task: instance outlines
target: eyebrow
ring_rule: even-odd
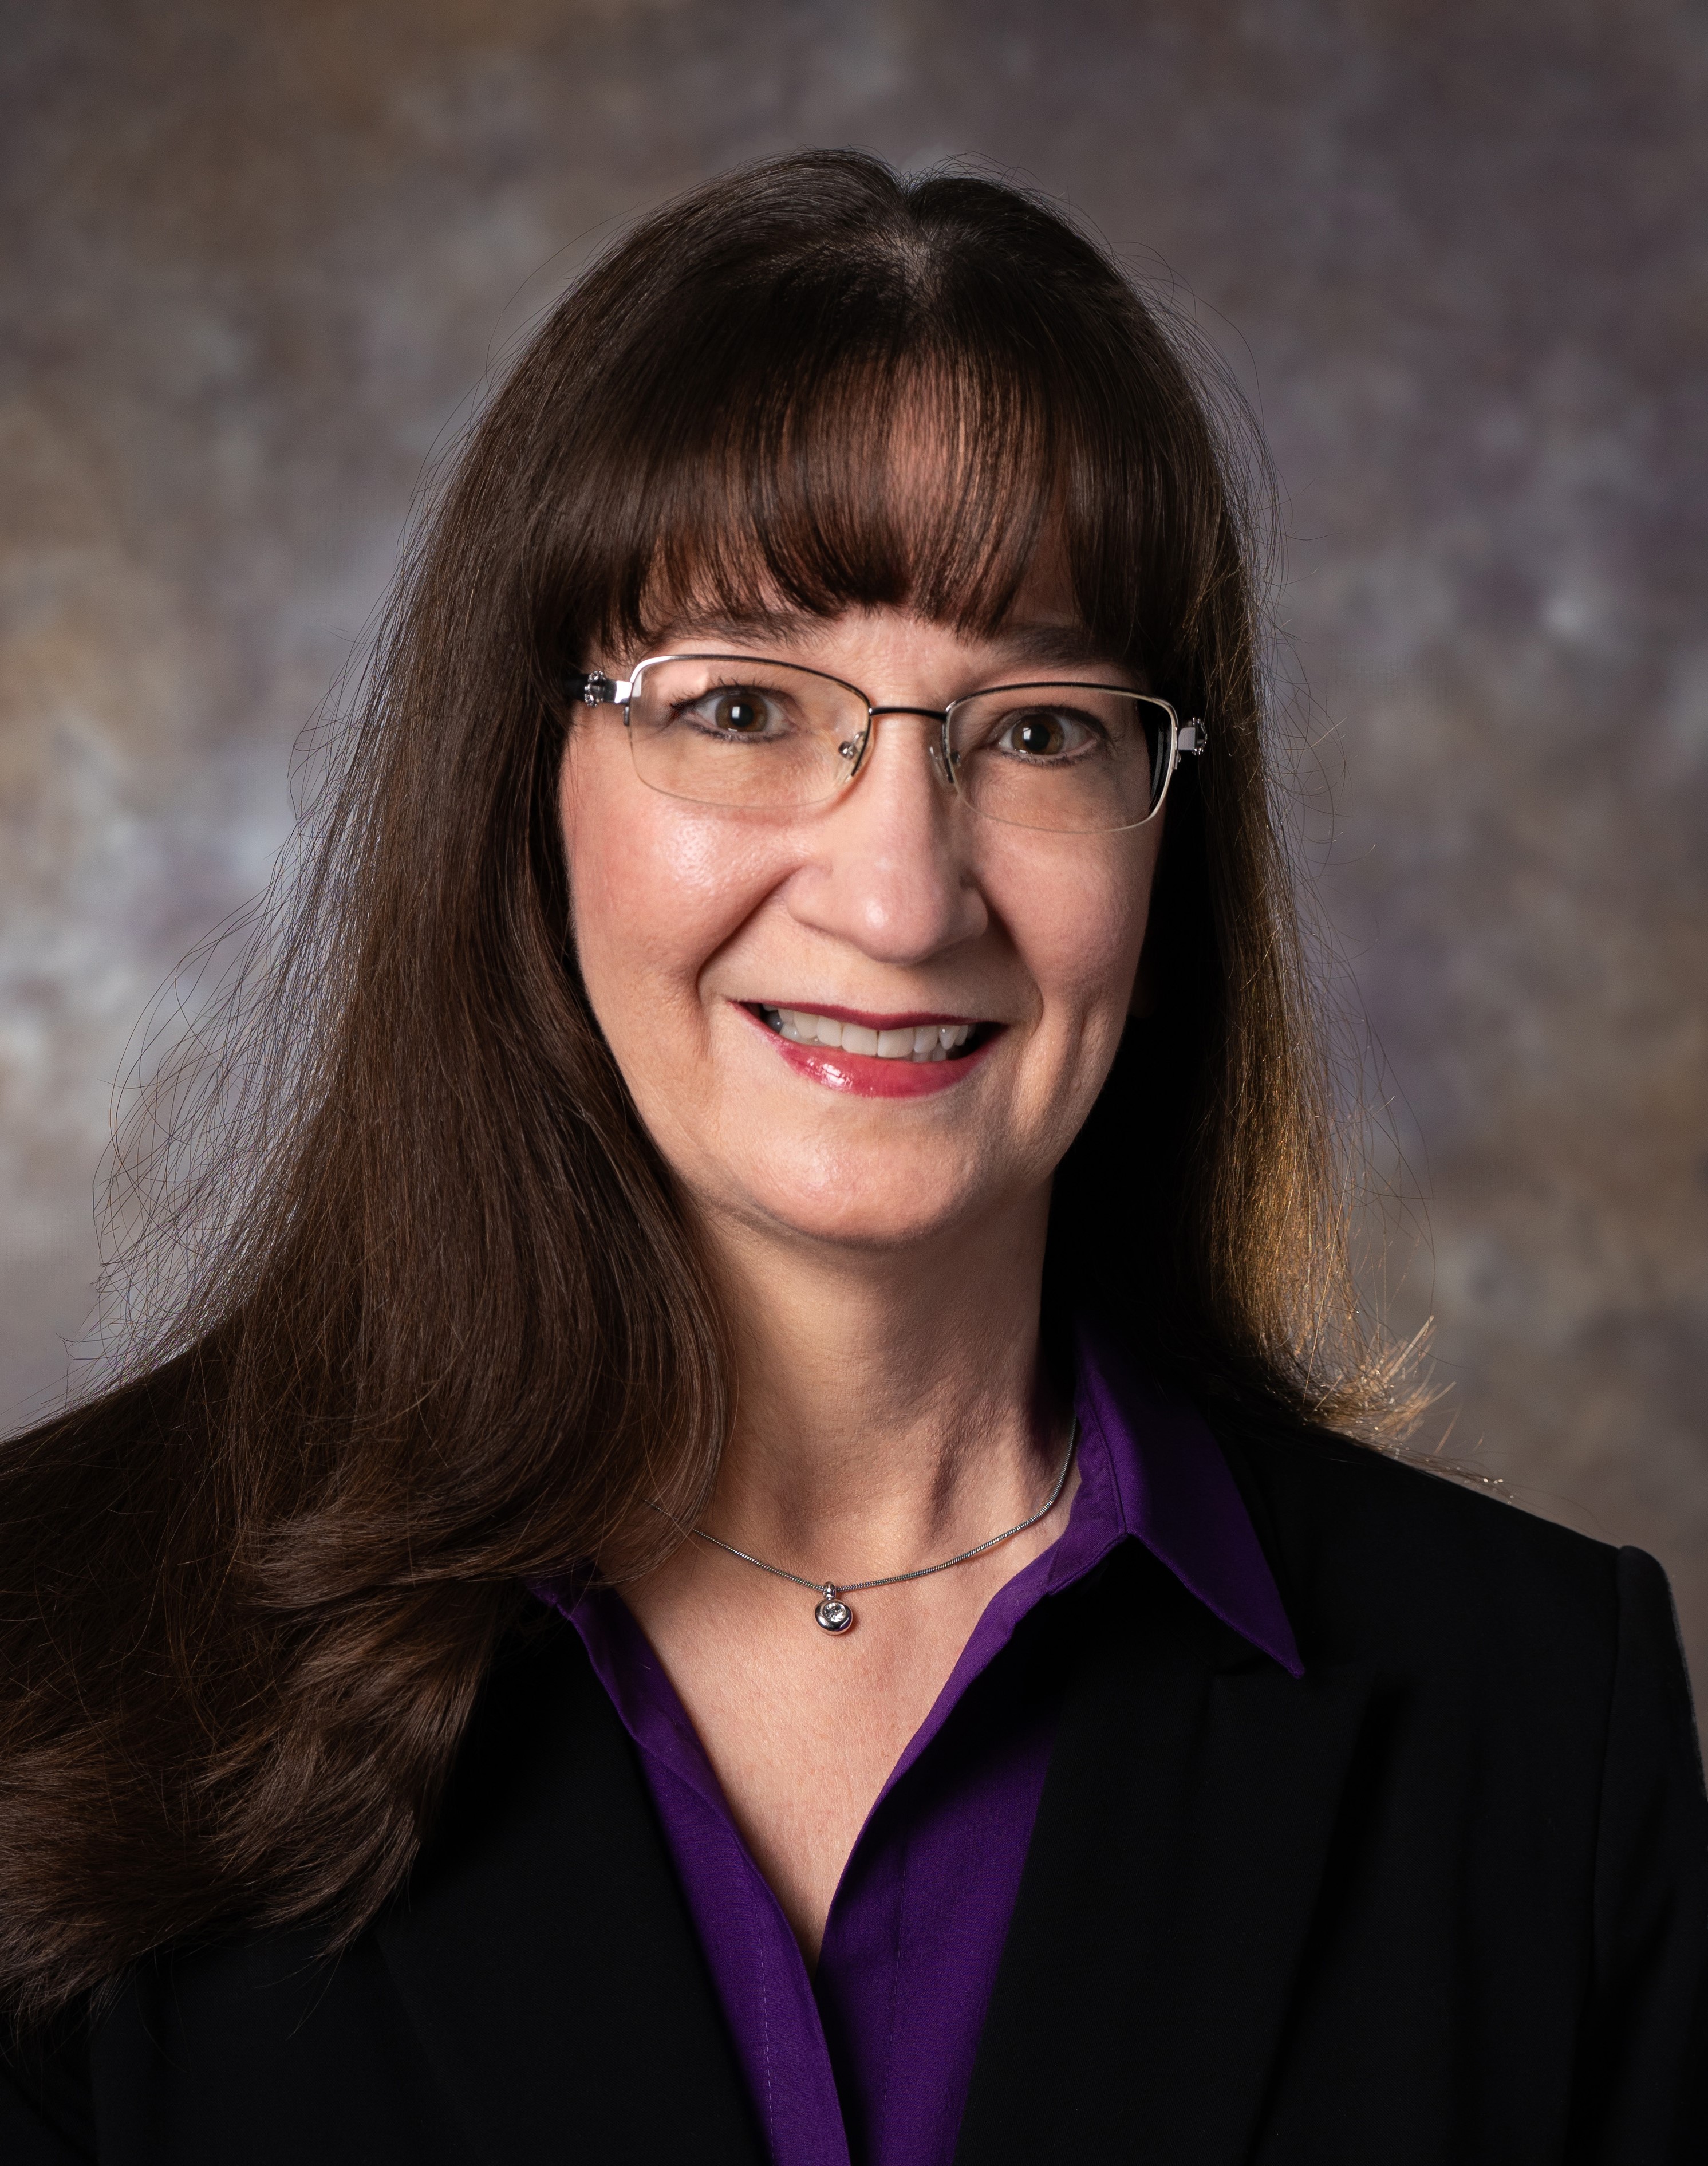
[[[761,608],[739,613],[683,615],[657,628],[648,642],[652,652],[667,652],[677,642],[725,639],[742,646],[772,640],[809,648],[823,644],[830,621],[811,611]],[[1121,668],[1125,666],[1106,644],[1081,625],[1025,621],[1001,626],[993,637],[992,645],[1015,656],[1016,663],[1061,667]]]
[[[999,628],[996,642],[1008,647],[1027,659],[1063,667],[1122,667],[1119,656],[1086,627],[1078,623],[1068,624],[1024,622]]]

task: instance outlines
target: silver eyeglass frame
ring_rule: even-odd
[[[872,741],[875,720],[884,715],[914,715],[938,722],[939,731],[931,763],[943,781],[978,816],[985,817],[961,790],[951,742],[952,721],[957,708],[997,694],[1053,688],[1115,692],[1161,710],[1167,718],[1169,733],[1167,763],[1155,802],[1144,817],[1118,828],[1086,832],[1125,832],[1148,824],[1161,811],[1182,757],[1202,757],[1209,737],[1204,722],[1196,717],[1182,723],[1174,705],[1160,697],[1118,687],[1057,677],[984,687],[941,710],[904,705],[876,705],[862,689],[833,674],[772,657],[705,652],[674,652],[648,657],[634,665],[628,678],[616,680],[600,671],[571,674],[564,686],[571,702],[593,706],[612,705],[621,708],[625,730],[632,730],[630,703],[647,670],[670,663],[692,661],[769,666],[812,676],[851,694],[866,709],[867,722],[857,741],[849,740],[837,749],[851,763],[838,789],[851,785],[862,769]],[[830,803],[835,791],[823,798],[804,800],[804,805]]]

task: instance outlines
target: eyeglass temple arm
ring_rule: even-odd
[[[577,701],[589,705],[624,703],[630,698],[633,680],[614,680],[598,671],[590,673],[572,673],[564,679],[564,690],[572,702]]]

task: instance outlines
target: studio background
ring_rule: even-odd
[[[1436,1317],[1440,1432],[1532,1509],[1658,1554],[1673,1575],[1700,1693],[1708,1683],[1708,930],[1700,871],[1708,853],[1708,460],[1704,457],[1708,13],[1680,0],[1431,1],[983,1],[363,0],[9,3],[0,41],[5,297],[0,451],[0,1428],[51,1404],[89,1310],[97,1259],[91,1189],[133,1025],[185,950],[262,885],[290,824],[290,753],[383,594],[423,467],[466,419],[488,369],[625,219],[731,163],[803,144],[867,145],[909,167],[969,155],[1062,198],[1194,316],[1257,402],[1286,492],[1289,578],[1279,614],[1299,671],[1319,892],[1370,1022],[1375,1074],[1429,1246],[1395,1259],[1401,1328]],[[1335,827],[1322,827],[1317,771],[1333,786]]]

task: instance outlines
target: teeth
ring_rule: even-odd
[[[837,1021],[804,1012],[782,1010],[778,1012],[784,1036],[792,1038],[797,1042],[839,1047],[842,1042],[842,1027]]]
[[[803,1011],[764,1006],[760,1010],[765,1020],[789,1042],[825,1047],[884,1059],[906,1059],[917,1063],[942,1061],[967,1043],[974,1027],[972,1023],[913,1026],[881,1031]]]

